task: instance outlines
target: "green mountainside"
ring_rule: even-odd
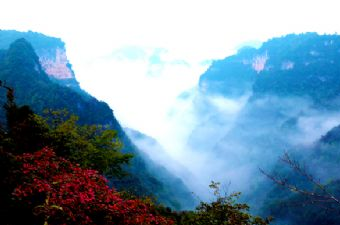
[[[333,100],[338,96],[340,85],[338,77],[340,66],[340,36],[336,35],[319,35],[315,33],[300,34],[302,35],[291,34],[283,37],[270,39],[266,42],[258,49],[247,47],[240,49],[238,53],[221,60],[215,61],[209,69],[201,76],[199,84],[201,92],[208,94],[218,94],[232,97],[236,94],[240,95],[246,91],[252,91],[254,96],[274,95],[283,97],[292,96],[302,96],[311,97],[317,104],[324,104],[329,101]]]
[[[340,35],[321,35],[314,33],[304,34],[293,34],[271,39],[258,48],[244,47],[236,54],[214,62],[200,78],[198,91],[193,102],[193,112],[199,119],[199,123],[192,131],[187,142],[189,148],[205,154],[214,160],[204,165],[206,176],[211,175],[212,180],[230,183],[227,191],[242,191],[242,199],[250,204],[252,211],[265,217],[272,215],[275,219],[273,224],[339,225],[340,205],[329,200],[340,199],[340,177],[339,172],[340,150]],[[36,113],[42,115],[45,108],[56,110],[66,108],[70,113],[78,115],[80,124],[90,124],[107,125],[118,132],[118,136],[124,145],[123,151],[134,155],[130,166],[124,168],[131,174],[123,179],[111,178],[109,183],[121,190],[129,190],[139,195],[153,195],[162,203],[175,209],[184,209],[193,208],[195,201],[183,182],[163,167],[139,144],[146,140],[162,150],[156,141],[136,131],[123,129],[106,103],[99,101],[80,89],[75,79],[73,71],[64,54],[64,45],[60,39],[51,38],[32,32],[0,31],[0,79],[15,89],[16,102],[20,105],[28,104]],[[200,205],[201,209],[214,213],[217,208],[225,204]],[[282,179],[281,186],[274,183],[264,174],[271,174],[278,179]],[[329,196],[330,192],[333,198],[315,200],[315,196]],[[311,196],[302,195],[298,190],[307,190]],[[0,122],[5,121],[5,115],[0,113]],[[297,172],[297,164],[301,165],[302,173]],[[211,186],[214,190],[219,185],[213,182]],[[289,164],[285,155],[293,159]],[[282,188],[287,184],[294,184],[289,188]],[[0,99],[1,106],[5,103],[5,99]],[[1,96],[5,96],[5,90],[1,90]],[[205,219],[209,221],[209,213]]]
[[[215,139],[209,137],[210,144],[206,150],[223,162],[220,171],[243,171],[239,176],[221,176],[217,178],[225,179],[240,188],[256,211],[276,217],[274,224],[338,224],[339,219],[338,214],[339,208],[332,205],[331,209],[310,200],[277,186],[258,171],[258,167],[274,174],[302,188],[317,192],[318,188],[307,179],[297,175],[294,171],[278,159],[286,152],[304,166],[309,173],[323,184],[338,198],[340,197],[339,174],[339,168],[340,156],[339,152],[340,96],[340,35],[320,35],[316,33],[307,33],[303,34],[293,34],[271,39],[264,43],[258,49],[247,47],[240,49],[238,53],[221,60],[215,61],[200,78],[199,87],[199,92],[195,100],[195,108],[197,112],[204,120],[193,130],[189,142],[191,146],[195,147],[195,140],[202,138],[201,134],[213,130]],[[240,107],[236,113],[232,114],[233,118],[228,120],[228,115],[209,99],[217,98],[231,102]],[[241,176],[247,176],[246,181]]]
[[[129,190],[138,195],[151,195],[157,198],[158,201],[174,209],[191,208],[195,205],[190,192],[185,185],[163,167],[150,159],[147,155],[141,153],[139,149],[135,146],[127,136],[114,116],[112,111],[107,104],[98,100],[81,90],[72,88],[65,84],[56,82],[44,71],[34,50],[34,46],[36,45],[41,51],[46,47],[50,49],[64,46],[60,39],[50,38],[37,33],[28,32],[27,34],[11,31],[7,35],[6,31],[0,31],[0,47],[6,47],[10,41],[9,36],[13,38],[20,36],[27,35],[36,44],[32,46],[26,39],[21,38],[10,44],[9,49],[0,51],[0,80],[5,81],[7,86],[14,88],[16,100],[18,105],[28,105],[37,113],[41,115],[45,109],[58,110],[63,109],[67,109],[69,113],[79,116],[79,124],[94,124],[107,126],[117,131],[119,137],[123,143],[123,152],[133,153],[134,157],[130,165],[126,169],[130,175],[122,179],[111,179],[112,184],[119,189]],[[161,173],[169,177],[169,180],[160,180],[156,178]],[[183,192],[187,194],[185,199],[177,194]],[[0,116],[1,122],[5,121],[3,111]],[[4,104],[5,99],[0,99],[0,105]],[[6,93],[1,93],[3,97]]]

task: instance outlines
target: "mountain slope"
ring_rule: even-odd
[[[267,171],[271,171],[278,167],[277,159],[286,151],[299,155],[300,159],[307,163],[311,164],[312,174],[323,179],[331,179],[336,181],[340,176],[334,172],[339,170],[338,164],[334,163],[339,161],[337,140],[339,128],[331,129],[340,125],[340,35],[319,35],[315,33],[307,33],[298,35],[294,34],[268,40],[259,49],[247,48],[240,50],[237,54],[215,62],[200,78],[199,90],[195,100],[195,109],[197,114],[204,119],[193,131],[189,141],[190,145],[195,145],[195,140],[202,138],[202,134],[213,133],[214,135],[208,137],[210,144],[198,150],[209,154],[220,163],[214,163],[220,167],[212,171],[224,171],[218,174],[214,173],[212,179],[231,182],[231,189],[241,191],[245,194],[245,198],[260,209],[260,203],[270,205],[268,196],[276,195],[276,201],[285,195],[278,191],[271,192],[272,188],[267,185],[273,185],[258,171],[259,166]],[[279,220],[288,219],[281,209],[281,214],[275,214]],[[326,170],[315,168],[325,166]],[[301,217],[306,216],[299,211]],[[326,145],[325,141],[333,143]],[[301,221],[291,224],[301,224]],[[313,148],[315,153],[311,154]]]
[[[274,38],[266,42],[258,49],[247,47],[240,50],[236,55],[230,56],[222,60],[215,61],[209,69],[201,76],[199,85],[200,91],[209,94],[220,94],[226,97],[233,97],[234,92],[241,94],[248,89],[254,92],[254,95],[263,95],[296,96],[303,95],[311,97],[319,103],[323,100],[330,99],[335,99],[339,86],[338,74],[340,62],[340,36],[336,35],[319,35],[315,33],[307,33],[299,35],[293,34],[278,38]],[[330,89],[328,92],[326,88]]]
[[[237,54],[215,62],[200,78],[199,94],[196,100],[196,109],[200,110],[202,102],[206,102],[207,96],[224,102],[239,103],[246,98],[245,104],[240,104],[236,111],[236,119],[229,128],[224,131],[225,138],[220,138],[220,142],[230,136],[229,141],[247,138],[248,142],[253,139],[256,143],[260,140],[254,136],[268,136],[277,138],[285,132],[284,139],[294,138],[290,131],[294,130],[302,135],[304,131],[301,122],[308,119],[322,120],[326,113],[331,118],[336,118],[340,107],[340,36],[334,35],[319,35],[314,32],[300,35],[288,35],[284,37],[272,39],[262,45],[259,49],[249,48],[242,49]],[[221,114],[218,107],[210,107],[210,111],[206,110],[210,115],[205,124],[215,123],[219,125],[226,115]],[[330,125],[320,131],[320,135],[312,138],[315,140],[333,126]],[[225,148],[216,140],[215,150],[220,149],[222,153]],[[286,129],[290,121],[295,121],[295,125],[290,123],[290,129]],[[254,132],[255,127],[262,127],[261,131]],[[195,140],[195,130],[191,136]],[[315,118],[319,112],[320,118]],[[270,140],[264,140],[267,144]]]
[[[127,136],[114,116],[112,111],[106,103],[101,102],[89,95],[79,89],[76,91],[52,81],[50,76],[45,73],[44,69],[40,64],[38,56],[35,53],[32,46],[24,39],[19,39],[12,43],[7,51],[2,53],[2,59],[0,62],[0,80],[6,81],[7,85],[13,87],[15,91],[16,100],[19,105],[25,104],[30,105],[35,112],[42,114],[44,109],[48,108],[54,110],[66,108],[70,113],[78,115],[80,124],[91,124],[108,125],[113,129],[117,130],[118,134],[124,145],[123,151],[132,153],[135,155],[130,167],[126,168],[131,175],[121,180],[112,180],[117,187],[123,189],[129,189],[140,195],[153,195],[162,203],[175,209],[180,209],[185,205],[187,201],[193,201],[191,195],[187,195],[187,199],[177,198],[178,190],[181,190],[190,193],[183,184],[178,184],[176,187],[172,186],[164,180],[157,179],[155,173],[159,172],[148,169],[148,164],[161,168],[166,171],[164,168],[140,153],[139,149],[135,146]],[[176,179],[173,174],[167,173],[170,179]],[[0,104],[5,100],[2,97]],[[5,118],[2,114],[0,118]]]
[[[169,171],[165,170],[164,167],[151,163],[147,163],[148,170],[154,171],[156,178],[162,181],[167,183],[172,186],[180,187],[184,185],[182,180],[176,177],[170,176],[170,172],[180,175],[182,179],[187,182],[192,179],[193,175],[182,165],[175,161],[171,156],[167,154],[165,149],[153,138],[135,130],[127,128],[124,128],[125,132],[142,152],[143,155],[148,156],[147,161],[154,161],[158,162],[162,165],[166,165]],[[179,188],[177,191],[177,196],[174,196],[180,203],[181,199],[187,199],[183,206],[184,209],[191,209],[199,203],[187,198],[188,195],[192,196],[192,193],[188,193],[187,190]]]

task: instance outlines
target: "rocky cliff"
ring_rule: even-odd
[[[58,83],[71,88],[79,92],[80,88],[78,81],[76,79],[75,74],[68,59],[66,53],[65,44],[60,38],[49,37],[39,33],[28,31],[30,32],[20,32],[12,30],[0,30],[0,49],[8,49],[11,43],[15,40],[20,38],[24,38],[31,43],[35,51],[39,58],[40,63],[42,67],[51,80]]]

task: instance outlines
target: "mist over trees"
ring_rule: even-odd
[[[338,199],[336,184],[339,179],[338,170],[338,127],[340,123],[339,94],[340,37],[336,35],[319,35],[315,33],[293,34],[269,40],[257,48],[245,47],[236,54],[212,63],[211,67],[201,76],[198,90],[194,95],[194,109],[198,118],[202,118],[201,123],[193,129],[187,146],[192,149],[199,149],[201,155],[208,155],[215,162],[213,166],[204,168],[214,180],[231,182],[231,190],[242,191],[244,199],[260,214],[266,216],[272,215],[275,219],[273,224],[337,224],[337,213],[317,204],[315,200],[306,199],[295,192],[278,187],[259,171],[259,167],[272,177],[313,193],[320,194],[317,185],[283,164],[279,159],[285,152],[300,164],[306,165],[308,177],[310,175]],[[204,144],[204,135],[208,135],[209,144]]]
[[[13,224],[152,224],[204,224],[257,224],[261,225],[268,224],[270,220],[264,220],[259,217],[253,217],[248,213],[249,207],[245,204],[238,204],[235,199],[239,194],[222,197],[219,193],[217,183],[211,183],[217,198],[215,202],[209,203],[202,202],[196,211],[172,212],[170,208],[155,204],[150,198],[138,198],[127,192],[119,192],[108,186],[108,180],[101,174],[118,177],[127,176],[123,171],[121,166],[129,162],[133,155],[121,153],[121,145],[114,131],[95,126],[77,125],[75,116],[69,116],[63,111],[52,111],[44,118],[33,113],[29,106],[17,106],[14,100],[14,90],[1,82],[0,87],[7,89],[7,101],[4,106],[7,124],[0,124],[0,159],[1,164],[0,183],[0,208],[1,222],[6,225]]]
[[[13,31],[8,32],[3,29],[0,33],[0,39],[8,40],[12,38],[12,42],[6,41],[3,46],[9,48],[3,50],[3,57],[0,63],[0,79],[4,81],[15,90],[16,99],[17,105],[29,105],[35,113],[41,116],[45,116],[45,110],[56,111],[67,109],[69,115],[76,115],[78,118],[77,123],[81,125],[97,125],[100,127],[115,130],[117,139],[118,137],[122,145],[122,152],[135,155],[131,160],[131,165],[125,168],[130,175],[121,179],[110,178],[110,183],[114,185],[118,190],[127,189],[137,195],[144,196],[154,196],[161,202],[176,209],[186,209],[193,208],[196,203],[187,187],[175,175],[168,172],[166,168],[154,161],[140,151],[131,141],[124,131],[115,117],[112,111],[106,103],[98,100],[84,91],[76,89],[76,91],[73,86],[69,87],[63,83],[57,83],[47,75],[40,64],[40,55],[38,56],[32,46],[26,39],[30,40],[34,39],[35,47],[37,44],[41,51],[46,47],[49,51],[64,46],[60,39],[49,37],[38,33],[30,32],[29,33]],[[5,116],[4,111],[0,111],[0,121],[5,124]],[[161,180],[155,177],[160,174],[169,178]],[[4,98],[0,98],[0,103],[4,104]],[[7,96],[2,89],[3,95]]]
[[[63,48],[64,44],[59,40],[32,32],[28,33],[0,31],[0,104],[5,106],[0,112],[0,129],[1,213],[5,224],[21,224],[21,219],[25,218],[27,224],[111,224],[247,224],[337,224],[339,220],[339,192],[340,98],[340,37],[336,35],[319,35],[315,33],[295,34],[269,40],[258,48],[244,47],[236,54],[214,62],[201,77],[197,89],[179,97],[183,101],[191,101],[191,112],[183,115],[195,121],[183,148],[192,161],[173,162],[169,157],[166,163],[173,163],[172,168],[165,164],[168,155],[156,153],[164,151],[157,141],[136,131],[127,130],[128,136],[106,103],[99,101],[77,87],[54,80],[47,75],[35,50]],[[227,193],[222,193],[219,182],[230,183]],[[213,194],[199,188],[201,183],[212,188]],[[174,167],[182,167],[190,172],[176,173]],[[197,200],[190,191],[210,199]],[[20,211],[21,218],[14,216]],[[27,40],[33,41],[33,47]],[[149,151],[142,150],[149,147]]]
[[[192,205],[192,195],[188,192],[180,179],[174,179],[170,173],[160,166],[154,166],[168,181],[152,175],[151,167],[146,168],[145,163],[152,165],[152,161],[141,155],[126,136],[107,105],[98,101],[87,94],[83,95],[51,82],[41,67],[32,47],[25,39],[20,39],[11,44],[8,52],[3,52],[0,64],[0,78],[7,81],[1,81],[0,90],[2,103],[4,107],[1,111],[0,129],[1,179],[0,187],[1,191],[0,201],[1,223],[6,224],[172,224],[201,224],[206,222],[200,215],[210,215],[208,220],[224,224],[226,216],[220,217],[221,213],[233,219],[234,224],[267,224],[266,220],[249,215],[247,205],[240,205],[232,200],[221,203],[225,208],[217,214],[207,208],[201,208],[194,211],[173,212],[168,206],[175,208],[186,207],[180,204]],[[85,112],[84,107],[94,112]],[[90,113],[88,118],[82,113]],[[213,203],[200,203],[206,206]],[[32,104],[32,108],[25,103]],[[120,190],[115,188],[120,185]],[[160,202],[167,206],[159,205]]]

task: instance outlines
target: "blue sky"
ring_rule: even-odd
[[[284,0],[240,0],[236,1],[200,0],[193,1],[177,0],[166,1],[162,0],[86,1],[13,0],[1,2],[0,17],[0,29],[31,30],[62,38],[66,44],[67,53],[82,87],[96,97],[109,103],[122,124],[139,130],[162,140],[180,131],[184,133],[195,123],[185,112],[190,111],[190,102],[180,102],[177,98],[182,92],[195,88],[199,77],[207,67],[210,60],[222,58],[235,52],[238,46],[250,41],[264,41],[269,38],[295,32],[316,31],[320,33],[331,33],[340,32],[338,6],[337,1],[325,0],[320,1],[314,0]],[[169,118],[169,112],[177,111],[176,117]]]

